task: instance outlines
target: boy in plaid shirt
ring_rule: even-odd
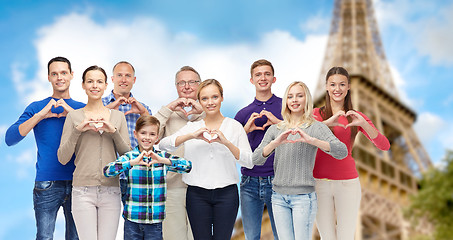
[[[124,239],[162,239],[162,222],[165,217],[166,183],[166,175],[169,170],[178,173],[190,172],[192,167],[191,162],[163,151],[155,150],[153,146],[158,142],[159,130],[159,121],[154,117],[149,115],[142,116],[137,120],[134,135],[138,142],[138,146],[121,156],[115,161],[108,164],[104,168],[104,175],[107,177],[114,177],[125,171],[127,182],[126,202],[124,207],[123,216],[125,218],[124,229]]]

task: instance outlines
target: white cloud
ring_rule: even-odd
[[[398,28],[400,38],[406,38],[405,42],[414,42],[409,46],[405,46],[417,51],[421,55],[428,56],[432,64],[448,66],[453,66],[453,47],[451,43],[453,40],[453,13],[453,3],[440,5],[434,1],[421,1],[399,0],[389,1],[375,0],[374,4],[376,12],[376,18],[382,30]]]
[[[302,32],[317,33],[323,32],[328,32],[330,28],[330,23],[331,19],[324,16],[323,17],[321,13],[319,13],[315,16],[310,18],[306,21],[303,22],[299,25],[302,31]]]
[[[414,125],[414,129],[417,133],[421,141],[426,145],[430,143],[434,138],[438,138],[440,134],[440,133],[444,131],[446,126],[447,126],[447,122],[439,116],[433,113],[429,112],[423,112],[419,114],[417,120]]]
[[[14,155],[9,155],[11,154],[6,155],[6,161],[10,163],[8,164],[13,164],[20,167],[13,169],[16,173],[17,179],[24,179],[33,178],[34,176],[36,157],[36,147],[32,147],[24,150],[21,152],[19,152]]]
[[[17,65],[14,69],[17,76],[15,83],[21,95],[29,96],[24,102],[45,97],[44,91],[48,97],[51,90],[46,78],[48,60],[56,56],[64,56],[71,60],[75,74],[71,86],[71,97],[81,101],[86,101],[86,96],[81,87],[81,73],[89,66],[95,64],[105,68],[109,75],[114,64],[121,60],[130,61],[136,69],[137,82],[133,90],[135,96],[156,111],[176,97],[176,91],[173,83],[175,73],[182,65],[191,65],[200,72],[202,79],[217,78],[225,88],[225,104],[242,107],[254,98],[254,87],[248,81],[250,77],[249,68],[253,61],[264,57],[274,64],[277,80],[274,91],[277,95],[282,96],[285,88],[291,81],[302,80],[313,90],[318,77],[327,39],[327,35],[310,35],[303,42],[285,31],[275,31],[264,34],[260,41],[252,43],[236,43],[221,45],[207,43],[193,34],[187,32],[173,33],[167,30],[164,24],[149,17],[139,17],[127,23],[108,20],[102,24],[95,22],[90,16],[73,13],[59,18],[52,24],[39,29],[39,37],[35,41],[40,65],[32,81],[27,82],[34,87],[23,89],[23,67]]]

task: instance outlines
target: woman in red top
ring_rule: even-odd
[[[349,240],[354,239],[358,211],[360,206],[361,192],[361,188],[354,160],[351,154],[353,143],[358,132],[362,132],[376,147],[387,152],[390,146],[388,139],[377,130],[369,118],[360,112],[353,110],[350,91],[350,78],[347,70],[341,67],[333,67],[328,72],[326,76],[326,95],[325,99],[326,105],[320,108],[314,109],[314,115],[317,120],[322,121],[331,128],[335,136],[348,147],[348,156],[342,160],[338,160],[323,152],[318,150],[314,167],[313,174],[316,180],[316,191],[318,199],[317,225],[322,240]]]

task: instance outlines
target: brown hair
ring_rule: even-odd
[[[89,71],[97,71],[95,70],[102,72],[105,78],[106,79],[104,79],[107,84],[107,75],[104,69],[96,65],[94,65],[89,67],[83,72],[82,77],[82,83],[86,82],[85,81],[86,75]]]
[[[253,69],[257,68],[255,67],[264,66],[270,66],[272,70],[272,75],[274,75],[274,69],[272,63],[267,60],[263,59],[262,59],[255,61],[251,66],[250,72],[252,77],[253,77]]]
[[[152,125],[156,125],[159,132],[160,124],[159,120],[155,117],[150,115],[143,115],[138,118],[136,122],[135,131],[137,132],[142,128],[145,126]]]
[[[208,79],[201,82],[198,88],[197,95],[197,99],[200,100],[200,94],[201,90],[209,85],[215,85],[218,89],[220,93],[221,97],[223,97],[223,88],[219,81],[218,81],[215,79]]]
[[[329,94],[326,89],[325,102],[325,106],[321,107],[320,110],[320,114],[323,120],[329,119],[333,115],[331,103]],[[342,75],[346,77],[348,81],[348,84],[350,84],[350,77],[348,72],[345,68],[341,67],[333,67],[327,72],[326,77],[326,84],[327,84],[329,77],[330,77],[337,74]],[[343,107],[343,111],[347,112],[350,110],[354,110],[352,106],[351,93],[350,89],[345,97]],[[356,126],[352,126],[354,127],[351,127],[351,143],[353,143],[358,130]],[[351,117],[347,117],[348,121],[349,122],[353,121]],[[331,126],[331,130],[333,130]]]

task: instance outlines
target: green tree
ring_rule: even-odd
[[[433,238],[440,240],[449,240],[453,239],[453,151],[448,151],[444,160],[441,168],[433,168],[424,173],[420,183],[420,188],[417,194],[411,197],[411,204],[405,213],[408,218],[415,222],[415,225],[418,225],[418,219],[424,219],[433,224],[434,228]]]

